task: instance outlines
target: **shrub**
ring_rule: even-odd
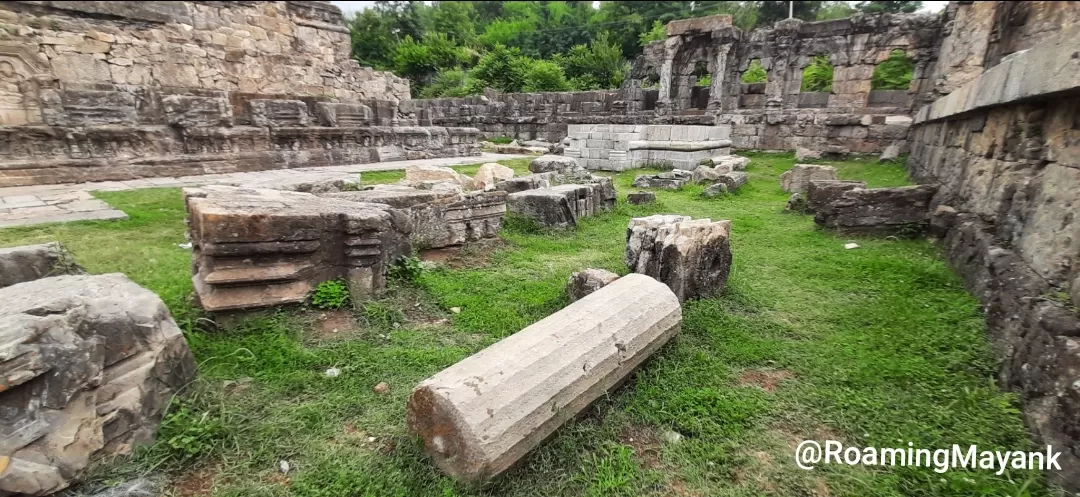
[[[522,91],[527,92],[550,92],[567,91],[571,90],[571,86],[567,81],[561,67],[554,62],[542,60],[533,60],[525,72]]]
[[[421,96],[424,98],[441,98],[462,97],[470,95],[471,90],[469,77],[467,71],[457,68],[440,71],[432,81],[430,85],[421,90]]]
[[[743,74],[741,78],[741,81],[746,84],[767,82],[767,71],[763,68],[759,59],[753,59],[748,68]]]
[[[871,90],[905,90],[909,89],[914,70],[914,63],[907,55],[905,51],[901,49],[893,49],[888,58],[877,66],[872,75]]]
[[[404,281],[412,281],[421,275],[424,269],[423,264],[418,257],[403,257],[388,269],[388,276],[392,279]]]
[[[565,54],[556,55],[554,59],[563,69],[571,84],[576,90],[589,90],[618,88],[622,83],[628,71],[628,64],[623,56],[619,45],[611,40],[607,32],[603,32],[595,38],[591,45],[577,45],[573,47]]]
[[[812,62],[803,71],[801,86],[801,91],[806,92],[831,92],[833,83],[834,69],[827,55],[823,54],[814,57]]]
[[[666,29],[665,24],[658,20],[655,20],[650,30],[642,33],[639,36],[639,43],[641,46],[645,46],[652,42],[666,39]]]
[[[472,69],[470,75],[472,79],[470,91],[478,94],[484,88],[491,88],[504,92],[519,92],[524,85],[524,70],[527,66],[527,61],[524,65],[521,60],[523,57],[519,49],[515,47],[511,48],[498,44],[479,59],[479,63]]]
[[[349,292],[346,284],[343,280],[338,279],[321,282],[316,288],[312,298],[312,304],[316,307],[322,309],[339,309],[345,306],[349,300]]]
[[[488,141],[495,144],[501,144],[503,145],[511,143],[514,139],[512,137],[504,136],[491,137]]]

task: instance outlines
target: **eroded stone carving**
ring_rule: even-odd
[[[732,256],[729,241],[731,220],[714,221],[707,219],[693,220],[689,217],[676,215],[655,215],[647,217],[631,219],[628,226],[625,259],[630,271],[652,276],[668,285],[681,301],[715,295],[723,290],[730,272]]]

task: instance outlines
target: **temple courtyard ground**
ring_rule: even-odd
[[[982,470],[935,473],[932,468],[825,466],[806,472],[795,465],[792,453],[801,440],[841,440],[846,446],[940,448],[977,444],[980,450],[1033,450],[1014,397],[994,386],[995,363],[979,308],[931,241],[838,236],[816,228],[810,216],[783,212],[787,196],[778,185],[778,176],[795,162],[791,155],[756,154],[749,166],[750,181],[737,194],[705,200],[699,187],[657,192],[658,203],[636,207],[622,202],[637,170],[616,175],[621,200],[613,212],[582,220],[574,231],[547,232],[511,218],[497,241],[424,255],[425,269],[393,279],[386,297],[358,312],[293,308],[215,324],[191,305],[191,252],[184,247],[185,211],[178,187],[94,192],[90,195],[127,214],[127,219],[0,229],[0,247],[58,240],[92,273],[121,272],[162,296],[186,334],[199,363],[199,378],[171,407],[154,445],[137,451],[134,458],[98,464],[86,490],[146,475],[168,479],[167,495],[190,496],[555,496],[802,496],[1047,495],[1041,473],[1010,470],[1001,475]],[[569,304],[564,287],[570,272],[591,266],[622,273],[627,220],[656,212],[733,220],[733,272],[723,296],[686,303],[683,331],[651,359],[631,380],[566,426],[509,473],[483,487],[463,487],[440,475],[405,429],[405,401],[413,384]],[[842,179],[860,179],[875,187],[907,184],[903,166],[865,161],[834,162]],[[363,173],[365,184],[397,181],[401,171]],[[503,161],[521,174],[527,171],[526,159]],[[387,383],[388,392],[375,393],[378,383]],[[471,175],[476,165],[457,168]]]

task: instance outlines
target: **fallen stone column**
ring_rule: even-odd
[[[407,405],[407,419],[411,430],[423,439],[425,451],[443,472],[460,480],[471,482],[481,481],[501,474],[587,406],[619,383],[681,329],[682,313],[678,299],[664,284],[644,275],[631,274],[621,278],[544,319],[421,382],[412,393]]]
[[[676,215],[655,215],[647,217],[630,219],[627,233],[626,262],[631,271],[652,276],[668,285],[681,301],[691,298],[706,297],[719,293],[725,287],[731,268],[732,256],[729,243],[731,220],[714,221],[707,219],[693,220],[689,217]]]

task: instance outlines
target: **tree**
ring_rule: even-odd
[[[869,14],[890,13],[913,13],[922,7],[922,1],[864,1],[857,4],[856,7],[859,11]]]
[[[568,91],[572,89],[570,85],[567,81],[562,68],[557,64],[553,62],[544,60],[532,60],[529,64],[523,78],[523,86],[521,91],[528,92],[541,92]]]
[[[639,35],[639,45],[646,46],[652,42],[666,39],[666,26],[658,20],[653,22],[652,28],[648,31],[644,32]]]
[[[436,98],[463,97],[469,95],[471,90],[470,85],[470,80],[467,72],[459,68],[455,68],[441,71],[437,74],[430,84],[421,90],[420,95],[423,98]]]
[[[585,90],[618,88],[625,78],[628,71],[628,62],[623,58],[620,46],[612,40],[608,32],[602,32],[589,46],[583,45],[577,45],[564,55],[556,55],[555,60],[564,70],[571,83],[576,89]]]
[[[435,33],[427,36],[422,40],[417,41],[408,36],[399,44],[395,48],[392,59],[393,68],[395,73],[409,79],[414,94],[419,94],[422,86],[430,82],[439,71],[458,67],[466,61],[468,56],[462,47],[455,45],[445,34]]]
[[[475,22],[474,20],[475,14],[472,2],[458,1],[437,1],[425,13],[425,32],[443,33],[451,40],[459,45],[468,46],[474,44],[476,40]]]
[[[485,88],[490,88],[505,92],[518,92],[524,87],[524,71],[527,67],[527,62],[523,62],[521,52],[518,48],[498,44],[482,56],[470,74],[473,79],[470,93],[478,93]]]

